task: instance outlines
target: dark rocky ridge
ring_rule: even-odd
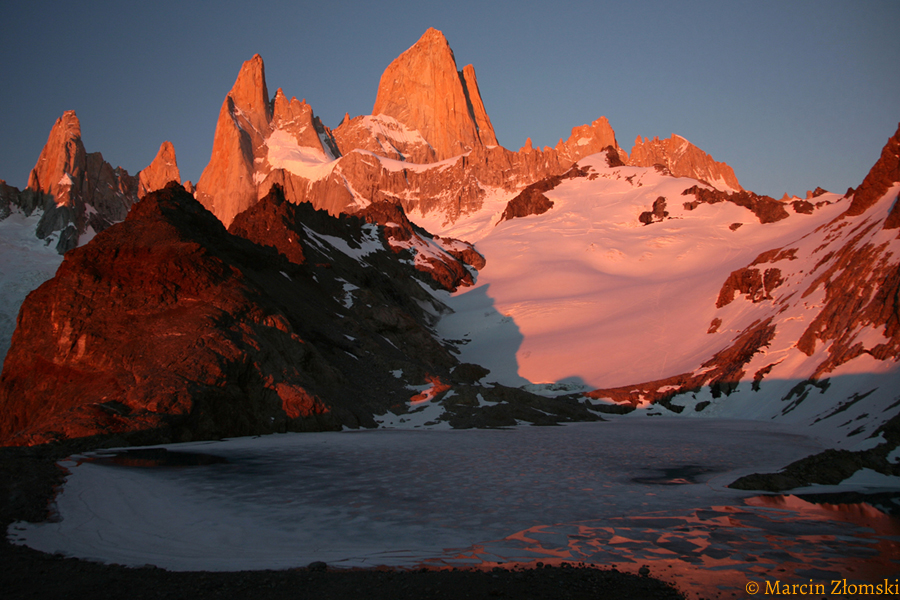
[[[886,441],[869,450],[858,452],[830,449],[794,462],[784,468],[780,472],[763,474],[755,473],[744,476],[728,485],[736,489],[778,492],[817,484],[822,485],[835,485],[849,477],[859,469],[867,468],[888,475],[900,476],[900,464],[893,464],[887,460],[890,452],[900,444],[900,416],[896,416],[879,428],[876,433],[880,433]]]
[[[547,399],[501,386],[483,387],[455,369],[459,361],[431,334],[430,325],[443,308],[415,279],[424,276],[390,249],[383,229],[352,216],[332,217],[307,205],[287,204],[277,190],[234,221],[232,232],[175,183],[135,204],[126,221],[104,231],[88,244],[69,252],[54,278],[31,293],[22,307],[0,382],[0,444],[28,445],[61,439],[152,430],[158,442],[291,431],[373,427],[376,415],[409,411],[410,386],[431,382],[446,411],[444,418],[459,427],[514,425],[517,420],[543,424],[598,418],[572,398]],[[476,411],[478,394],[501,403],[486,411]]]
[[[559,186],[564,180],[569,179],[588,176],[589,168],[580,168],[577,164],[561,175],[551,175],[525,187],[519,194],[509,201],[498,223],[515,218],[525,217],[531,215],[539,215],[545,213],[553,207],[554,203],[543,194]],[[610,153],[611,149],[606,151]]]
[[[727,201],[746,208],[755,214],[762,224],[771,223],[787,218],[789,214],[782,203],[768,196],[760,196],[750,191],[728,192],[696,186],[692,186],[683,192],[683,195],[694,195],[696,200],[684,203],[684,207],[689,210],[693,210],[703,203],[714,204],[720,202]]]
[[[475,281],[466,266],[479,270],[485,266],[486,262],[483,256],[477,252],[471,244],[454,238],[434,236],[409,220],[401,205],[386,201],[374,202],[355,214],[370,223],[380,225],[387,241],[393,252],[398,253],[405,251],[415,254],[415,268],[445,289],[452,292],[459,287],[472,285]]]
[[[846,213],[850,216],[855,216],[863,213],[883,196],[894,183],[900,181],[900,123],[898,129],[885,145],[878,160],[859,186],[852,195],[852,202]],[[898,210],[895,203],[891,215]]]

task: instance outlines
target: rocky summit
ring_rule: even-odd
[[[0,215],[8,214],[9,206],[16,206],[28,216],[36,210],[41,211],[41,218],[35,233],[38,238],[55,243],[60,254],[79,245],[80,241],[124,219],[133,203],[150,191],[161,188],[170,181],[180,181],[174,149],[170,142],[164,142],[152,164],[133,177],[120,167],[114,169],[99,152],[87,153],[81,138],[81,123],[73,110],[65,112],[54,124],[35,166],[30,173],[26,189],[22,191],[6,186],[5,200],[0,200]]]
[[[372,116],[385,115],[395,119],[410,130],[419,132],[432,151],[425,156],[420,156],[419,162],[433,162],[453,157],[480,146],[497,145],[497,141],[479,91],[473,65],[468,65],[458,72],[454,55],[444,35],[438,30],[431,28],[422,35],[418,42],[392,62],[382,74]]]

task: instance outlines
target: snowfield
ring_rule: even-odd
[[[10,346],[19,309],[26,296],[43,282],[53,277],[63,258],[56,250],[57,233],[52,235],[46,240],[40,240],[34,235],[42,214],[39,210],[27,217],[20,211],[14,208],[8,217],[0,221],[0,284],[0,366]]]
[[[548,213],[496,223],[494,219],[483,222],[482,230],[472,237],[487,261],[474,289],[461,290],[449,301],[457,314],[443,321],[440,332],[448,339],[460,339],[474,328],[492,335],[472,335],[472,341],[461,348],[463,360],[488,366],[498,382],[510,384],[582,381],[587,389],[613,387],[653,380],[694,369],[732,340],[725,330],[718,335],[704,335],[717,312],[716,299],[730,272],[751,262],[760,252],[783,245],[830,221],[848,207],[835,193],[818,199],[834,203],[809,215],[796,214],[778,223],[762,225],[751,211],[730,203],[702,205],[690,212],[682,205],[695,198],[681,193],[698,183],[693,179],[665,177],[652,169],[633,167],[608,168],[602,153],[579,162],[594,169],[598,178],[569,179],[545,195],[555,203]],[[469,294],[482,294],[493,301],[493,308],[510,318],[507,322],[478,324],[478,304],[464,297]],[[670,219],[644,226],[637,218],[663,196]],[[456,230],[468,231],[464,221],[439,234],[461,237]],[[516,363],[492,364],[491,357],[501,357],[515,353]],[[521,336],[521,342],[513,348],[508,340]],[[735,232],[729,229],[731,223],[743,223]]]
[[[686,207],[696,197],[682,193],[698,181],[662,175],[652,168],[609,167],[602,153],[578,162],[593,171],[589,177],[568,179],[545,194],[555,205],[546,213],[497,223],[511,195],[491,198],[480,211],[439,232],[472,241],[488,262],[473,287],[440,296],[454,311],[439,322],[438,334],[457,345],[461,361],[481,364],[492,371],[486,379],[548,395],[633,385],[695,371],[755,322],[771,317],[778,333],[745,367],[745,380],[730,395],[714,397],[707,386],[698,393],[676,397],[674,404],[685,407],[681,416],[784,420],[804,427],[804,432],[848,449],[867,449],[879,443],[871,437],[877,428],[900,411],[900,370],[893,361],[877,361],[866,353],[834,369],[826,389],[814,388],[807,403],[785,401],[795,386],[809,379],[827,356],[828,345],[820,343],[811,357],[798,350],[795,343],[823,305],[823,288],[804,298],[784,292],[786,298],[756,303],[736,294],[732,302],[717,309],[719,293],[732,271],[750,265],[762,252],[779,248],[797,248],[797,258],[777,262],[785,281],[782,290],[806,290],[833,251],[838,250],[867,223],[884,219],[891,203],[883,202],[824,236],[816,232],[846,210],[850,201],[830,192],[813,199],[820,205],[812,214],[795,213],[788,203],[789,218],[763,225],[752,211],[729,202]],[[638,219],[659,197],[666,200],[667,219],[644,226]],[[895,232],[877,229],[861,242],[900,248]],[[870,348],[884,340],[882,328],[860,329],[857,339]],[[750,389],[754,372],[773,364],[757,392]],[[677,414],[647,401],[636,414]],[[438,220],[413,214],[411,218],[434,228]],[[864,403],[853,398],[868,393]],[[887,196],[900,193],[899,184]]]

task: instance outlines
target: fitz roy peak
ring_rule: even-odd
[[[619,147],[614,131],[605,117],[572,129],[570,137],[553,148],[534,149],[530,140],[516,153],[499,146],[482,99],[472,64],[459,71],[452,51],[442,33],[432,28],[387,67],[381,78],[372,114],[346,118],[333,131],[323,125],[306,102],[287,98],[280,88],[270,101],[263,61],[259,55],[244,63],[220,110],[210,160],[197,185],[196,197],[226,225],[278,184],[290,202],[308,202],[333,214],[354,213],[374,201],[385,200],[400,204],[411,215],[428,215],[450,224],[481,209],[486,198],[495,194],[509,194],[546,177],[561,175],[580,159],[609,147],[620,161],[628,161],[628,154]],[[667,146],[651,154],[639,152],[641,166],[651,166],[650,157],[676,169],[677,176],[693,177],[727,190],[741,189],[730,168],[689,144],[688,161],[683,146],[672,146],[670,161]]]
[[[416,162],[435,162],[456,156],[480,146],[497,146],[497,141],[490,120],[485,110],[478,87],[473,66],[468,64],[462,71],[458,71],[453,53],[444,35],[437,30],[430,27],[415,45],[402,54],[387,67],[381,78],[372,116],[384,115],[395,119],[410,130],[419,132],[430,148],[429,159]]]

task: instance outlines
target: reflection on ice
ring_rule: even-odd
[[[782,581],[839,576],[864,580],[891,576],[899,569],[897,521],[871,508],[852,514],[791,497],[758,497],[723,486],[746,472],[769,470],[819,450],[815,442],[770,424],[712,420],[621,419],[614,422],[577,424],[565,427],[454,431],[381,431],[282,435],[170,446],[168,450],[130,450],[123,459],[77,457],[67,465],[72,473],[57,501],[60,522],[12,525],[10,539],[46,551],[132,565],[152,564],[174,570],[228,570],[297,567],[321,559],[337,567],[497,565],[511,563],[583,563],[610,565],[633,571],[646,564],[654,575],[674,582],[691,596],[742,590],[749,576],[761,580],[777,570]],[[153,457],[165,459],[163,468],[144,468]]]

